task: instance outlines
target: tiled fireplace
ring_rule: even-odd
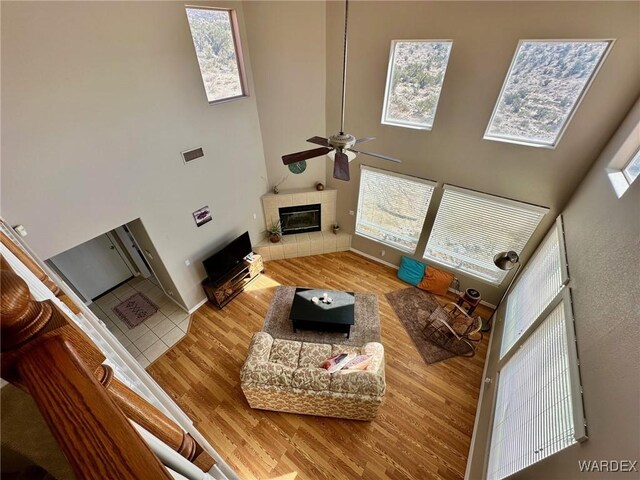
[[[278,194],[271,193],[264,195],[262,199],[267,229],[280,219],[283,227],[287,229],[281,241],[277,243],[271,243],[267,238],[254,245],[254,251],[263,256],[263,260],[271,260],[312,255],[349,250],[351,243],[351,235],[341,232],[334,234],[332,228],[336,221],[336,205],[337,191],[333,189],[327,189],[320,191],[313,189],[286,190]]]

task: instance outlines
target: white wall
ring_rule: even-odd
[[[280,189],[313,187],[317,182],[326,183],[325,165],[327,161],[325,156],[308,160],[305,172],[301,174],[292,174],[282,162],[282,155],[318,147],[304,141],[309,137],[325,135],[325,70],[326,50],[325,40],[326,28],[325,3],[318,1],[245,1],[243,5],[252,61],[252,65],[269,185],[273,186],[287,176]]]
[[[583,396],[589,439],[553,455],[511,478],[524,479],[564,480],[578,478],[601,480],[613,478],[638,478],[638,474],[593,473],[580,475],[577,460],[638,460],[640,456],[640,376],[637,369],[640,364],[640,221],[640,181],[636,181],[622,197],[618,198],[608,178],[606,170],[635,127],[640,124],[640,103],[639,99],[572,197],[563,212],[565,238],[581,377],[584,392]],[[470,479],[481,478],[494,389],[486,384],[479,410],[479,427],[474,439]],[[489,356],[488,376],[494,378],[499,355],[501,331],[505,322],[497,322],[495,336]],[[640,145],[640,138],[635,137],[635,146]]]
[[[375,136],[377,140],[366,143],[365,150],[393,156],[403,160],[400,165],[360,155],[351,163],[351,182],[330,179],[331,161],[327,167],[328,185],[338,189],[337,221],[347,233],[353,233],[356,218],[348,214],[357,208],[360,163],[548,207],[550,211],[520,257],[526,261],[596,158],[640,92],[640,48],[638,25],[640,2],[519,2],[356,1],[349,4],[349,53],[347,87],[346,130],[357,136]],[[519,40],[537,38],[616,38],[616,43],[556,149],[536,148],[484,140],[483,136]],[[452,39],[453,46],[432,131],[422,131],[380,124],[391,39]],[[327,130],[334,133],[339,127],[342,50],[342,30],[344,22],[344,1],[327,2]],[[355,235],[351,246],[379,258],[381,249],[386,250],[385,261],[398,264],[401,252]],[[477,287],[487,301],[496,304],[508,283],[508,279],[499,288],[457,273],[464,288]],[[439,189],[434,196],[415,257],[422,256],[441,196]]]
[[[207,103],[182,2],[2,2],[2,147],[2,215],[8,222],[24,224],[29,232],[28,241],[38,255],[45,259],[134,219],[140,217],[187,307],[205,298],[198,281],[204,276],[199,260],[247,229],[255,242],[265,226],[259,196],[266,191],[264,155],[241,2],[216,2],[216,6],[237,8],[249,80],[249,98],[211,106]],[[204,205],[210,205],[215,220],[197,229],[191,213]],[[203,146],[207,157],[184,166],[179,152],[194,146]],[[192,259],[192,267],[185,266],[184,259]]]

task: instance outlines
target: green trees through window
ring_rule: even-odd
[[[561,134],[592,79],[610,44],[610,41],[522,41],[518,48],[485,135],[485,139],[498,140],[545,146],[555,146]]]
[[[244,95],[243,80],[236,50],[234,24],[231,11],[213,9],[188,7],[186,11],[201,73],[209,103]]]
[[[451,41],[433,41],[416,40],[412,41],[393,41],[382,122],[388,124],[418,128],[431,129],[433,125],[438,102],[452,45]]]

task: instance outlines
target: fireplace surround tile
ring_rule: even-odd
[[[323,195],[323,192],[317,191],[314,191],[306,193],[306,202],[312,204],[317,203],[321,203]]]
[[[305,241],[307,242],[301,242],[297,244],[297,256],[300,257],[304,256],[308,256],[311,254],[310,241]]]
[[[282,244],[273,244],[269,247],[270,259],[272,260],[284,259],[284,249]]]
[[[279,220],[279,208],[283,207],[321,204],[321,231],[289,235],[285,235],[280,243],[273,244],[266,238],[254,245],[255,252],[263,256],[264,261],[349,250],[351,245],[351,235],[340,231],[336,236],[331,229],[336,222],[336,209],[337,191],[333,189],[326,189],[320,192],[313,189],[284,190],[279,194],[268,193],[263,196],[262,201],[265,215],[266,229]]]
[[[291,195],[291,205],[303,205],[308,204],[313,202],[308,202],[307,195],[306,193],[302,192],[300,193],[295,193]]]

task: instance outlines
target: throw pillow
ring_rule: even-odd
[[[418,286],[424,275],[426,265],[423,263],[409,257],[402,256],[399,270],[398,271],[398,278],[414,286]]]
[[[443,296],[447,294],[449,286],[454,279],[454,275],[450,273],[442,271],[428,265],[425,270],[424,277],[421,282],[417,286],[419,288],[432,293]]]

